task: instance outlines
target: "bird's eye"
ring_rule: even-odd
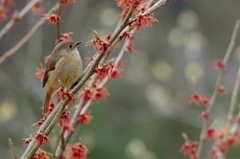
[[[74,46],[70,45],[67,47],[71,48]]]

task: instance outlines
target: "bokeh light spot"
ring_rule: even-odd
[[[5,122],[6,122],[12,118],[16,115],[17,109],[16,103],[12,100],[11,99],[7,99],[3,101],[0,105],[0,122],[4,123]]]
[[[190,10],[186,10],[182,11],[179,15],[177,19],[178,24],[185,28],[186,29],[192,29],[196,28],[199,24],[199,18],[198,16],[194,11]]]
[[[117,22],[117,18],[116,18],[118,14],[119,13],[115,12],[117,11],[111,8],[107,8],[103,10],[100,14],[100,21],[102,24],[103,25],[108,26],[112,26],[116,24]]]
[[[167,81],[171,79],[173,74],[173,70],[170,64],[164,61],[158,61],[154,63],[153,62],[152,68],[152,72],[155,78],[156,78],[161,81]]]
[[[187,64],[187,65],[185,69],[185,75],[187,79],[191,80],[192,76],[193,77],[198,80],[201,79],[204,73],[204,71],[201,65],[195,62],[194,62]]]

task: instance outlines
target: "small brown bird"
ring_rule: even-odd
[[[83,66],[82,65],[82,60],[78,51],[77,46],[82,42],[79,42],[75,43],[75,42],[71,40],[67,40],[61,42],[56,45],[51,54],[46,64],[45,74],[44,75],[42,88],[43,87],[47,84],[47,92],[44,104],[44,113],[47,113],[48,111],[49,102],[54,90],[62,86],[65,87],[72,84],[77,81],[77,80],[80,76],[81,75]]]

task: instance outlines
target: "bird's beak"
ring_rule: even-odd
[[[80,42],[78,42],[74,45],[76,46],[82,43]]]

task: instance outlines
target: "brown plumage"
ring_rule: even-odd
[[[65,87],[72,84],[77,81],[77,80],[80,76],[82,72],[82,61],[78,51],[77,46],[80,42],[79,43],[75,43],[75,42],[71,40],[67,40],[61,42],[57,44],[53,50],[51,55],[48,60],[46,64],[45,74],[44,75],[42,87],[47,86],[47,92],[44,104],[44,113],[47,113],[48,111],[49,102],[54,91],[56,89],[62,86]]]

